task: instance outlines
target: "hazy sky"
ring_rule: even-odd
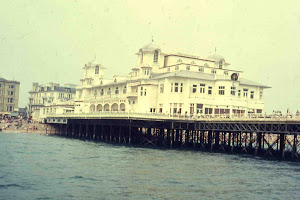
[[[264,92],[266,112],[279,109],[285,111],[288,107],[293,111],[300,110],[299,102],[300,98],[300,43],[298,39],[300,35],[300,0],[280,1],[269,1],[253,0],[249,1],[233,0],[222,1],[202,0],[189,1],[161,0],[144,1],[140,0],[103,0],[99,1],[81,0],[23,0],[16,1],[2,1],[0,11],[0,70],[0,77],[21,81],[19,107],[25,106],[28,102],[28,92],[31,88],[33,82],[45,83],[51,82],[79,84],[79,80],[83,75],[82,66],[96,57],[106,68],[105,77],[109,78],[116,74],[128,74],[131,68],[136,65],[136,52],[144,45],[151,42],[152,35],[156,43],[165,43],[170,49],[181,49],[181,52],[192,53],[205,58],[217,48],[217,53],[223,55],[226,61],[231,63],[231,68],[244,71],[244,78],[252,80],[272,87]]]

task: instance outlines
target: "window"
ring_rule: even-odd
[[[95,90],[94,93],[94,97],[98,96],[97,95],[97,90]]]
[[[190,104],[190,114],[193,115],[194,113],[194,104]]]
[[[160,84],[160,93],[164,93],[164,84]]]
[[[216,70],[214,69],[212,69],[211,72],[212,74],[216,74]]]
[[[10,101],[10,103],[13,103],[13,98],[11,98]]]
[[[143,96],[143,87],[141,85],[140,90],[141,88],[140,96]]]
[[[219,86],[219,95],[225,95],[225,86]]]
[[[146,96],[146,87],[144,90],[144,96]]]
[[[199,72],[204,72],[204,68],[203,67],[199,67],[198,71],[199,69]]]
[[[210,85],[208,88],[208,94],[211,95],[212,93],[212,87]]]
[[[193,85],[192,92],[192,93],[196,93],[197,89],[197,85]]]
[[[236,87],[231,87],[231,95],[235,96],[236,91]]]
[[[171,92],[173,92],[173,83],[171,83]]]
[[[124,86],[123,90],[123,94],[126,94],[127,90],[127,86]]]
[[[177,66],[176,65],[175,70],[178,70],[179,68],[179,66]]]
[[[183,90],[183,83],[181,83],[180,91],[182,94]]]
[[[243,97],[246,97],[247,99],[248,95],[248,89],[243,89]]]
[[[200,88],[199,89],[200,93],[205,93],[205,84],[200,84]]]
[[[175,85],[174,92],[178,92],[178,83],[175,83]]]
[[[190,66],[186,66],[186,70],[190,70]]]
[[[115,94],[119,94],[119,88],[117,86],[115,89]]]
[[[101,89],[100,94],[102,97],[104,95],[104,91],[105,90]]]
[[[196,111],[198,115],[198,113],[202,114],[203,112],[203,104],[197,104],[197,110]]]
[[[238,90],[238,96],[240,99],[241,94],[241,90]]]
[[[14,88],[14,85],[11,85],[11,88]]]
[[[9,97],[7,102],[9,103],[10,101]]]
[[[261,90],[260,94],[260,98],[261,100],[263,96],[263,92]]]
[[[13,111],[13,107],[11,105],[9,111]]]
[[[156,49],[154,52],[154,63],[157,63],[158,61],[158,51]]]
[[[222,69],[223,67],[223,63],[222,59],[219,63],[219,69]]]
[[[112,89],[108,88],[107,95],[111,95],[111,90]]]
[[[0,89],[2,85],[0,83]]]
[[[253,99],[254,99],[254,91],[251,91],[250,94],[250,98]]]
[[[163,111],[163,104],[159,104],[159,113],[162,113]]]

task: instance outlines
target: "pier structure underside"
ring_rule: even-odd
[[[261,121],[257,122],[235,121],[230,122],[212,121],[206,122],[196,121],[162,120],[158,121],[154,120],[124,119],[68,119],[66,123],[48,123],[49,127],[47,128],[48,134],[52,134],[66,137],[116,143],[140,146],[148,146],[172,149],[189,149],[216,152],[247,154],[274,159],[300,161],[300,122],[283,122],[279,121],[275,122]]]

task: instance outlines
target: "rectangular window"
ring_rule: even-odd
[[[198,113],[202,114],[203,112],[203,104],[197,104],[197,115]]]
[[[183,90],[183,83],[181,83],[180,91],[182,94]]]
[[[192,92],[192,93],[196,93],[197,89],[197,85],[193,85]]]
[[[241,94],[241,90],[238,90],[238,96],[240,99]]]
[[[146,96],[146,87],[144,90],[144,96]]]
[[[186,66],[186,70],[190,70],[190,66]]]
[[[179,70],[179,66],[177,66],[176,65],[175,70]]]
[[[204,68],[203,67],[199,67],[198,71],[199,69],[199,72],[204,72]]]
[[[214,69],[212,69],[211,72],[212,74],[216,74],[216,70]]]
[[[111,90],[112,89],[108,88],[107,95],[111,95]]]
[[[140,94],[140,96],[143,96],[143,87],[139,88],[141,89]]]
[[[100,94],[102,97],[104,95],[104,91],[105,90],[101,89]]]
[[[263,92],[261,90],[260,94],[260,98],[261,100],[263,96]]]
[[[123,94],[126,94],[127,92],[127,86],[124,86],[123,90]]]
[[[178,83],[175,83],[175,85],[174,92],[178,92]]]
[[[243,89],[243,97],[247,98],[248,96],[248,89]]]
[[[200,88],[199,89],[200,93],[205,93],[205,84],[200,84]]]
[[[11,85],[11,88],[14,88],[14,85]]]
[[[250,94],[250,98],[253,99],[254,99],[254,91],[251,91]]]
[[[163,111],[163,104],[159,104],[159,113],[162,113]]]
[[[219,86],[219,95],[225,95],[225,86]]]
[[[231,95],[235,96],[236,91],[236,87],[231,87]]]
[[[173,92],[173,83],[171,83],[171,92]]]
[[[193,115],[194,113],[194,104],[190,104],[190,114]]]
[[[9,103],[10,101],[9,97],[7,102]]]
[[[211,95],[212,93],[212,87],[210,85],[208,88],[208,94]]]
[[[10,98],[10,103],[13,103],[13,98]]]

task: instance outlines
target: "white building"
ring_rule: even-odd
[[[223,57],[219,55],[212,55],[204,59],[197,56],[175,53],[167,53],[154,43],[150,43],[139,50],[137,54],[138,57],[137,64],[132,70],[127,77],[114,76],[112,80],[107,80],[103,79],[104,67],[96,63],[89,63],[84,66],[84,77],[81,81],[81,85],[76,87],[76,96],[75,113],[86,113],[106,111],[124,111],[144,113],[184,114],[186,115],[205,114],[230,114],[230,115],[251,113],[260,114],[264,112],[263,90],[268,87],[243,78],[243,72],[231,69]]]
[[[33,83],[32,89],[29,93],[29,100],[28,111],[30,115],[32,115],[33,119],[38,121],[42,121],[46,116],[46,115],[51,113],[54,114],[60,114],[64,111],[69,112],[70,109],[74,111],[74,102],[72,102],[75,96],[75,89],[76,85],[70,84],[65,84],[64,86],[60,86],[59,84],[50,82],[52,83],[48,83],[40,85],[37,83]]]

